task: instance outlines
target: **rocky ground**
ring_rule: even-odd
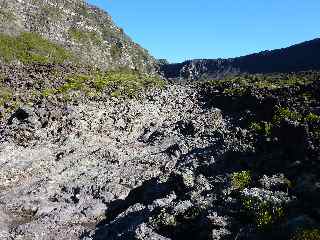
[[[83,239],[87,240],[114,239],[164,240],[171,239],[319,239],[319,223],[320,219],[319,150],[319,82],[318,75],[307,75],[312,81],[292,86],[273,88],[253,88],[249,91],[229,91],[243,88],[229,81],[222,85],[209,84],[185,84],[169,83],[163,88],[146,91],[133,98],[119,98],[108,96],[101,98],[79,96],[76,100],[61,100],[60,95],[38,98],[31,103],[21,97],[16,107],[12,107],[12,103],[4,103],[0,129],[0,238],[5,240],[58,239]],[[20,94],[33,88],[33,80],[44,77],[44,72],[33,72],[27,76],[15,69],[3,68],[5,85],[20,89]],[[71,71],[68,67],[62,71]]]

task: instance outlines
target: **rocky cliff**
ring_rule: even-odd
[[[0,26],[1,38],[7,35],[12,36],[16,36],[22,33],[27,32],[36,33],[45,39],[57,44],[72,53],[76,59],[83,63],[93,65],[103,69],[126,67],[132,69],[136,69],[145,72],[151,72],[155,71],[155,62],[148,52],[135,43],[125,34],[123,30],[115,25],[109,15],[99,8],[89,5],[81,0],[0,0]]]
[[[224,78],[225,76],[246,73],[271,73],[276,72],[281,73],[285,73],[310,70],[320,70],[320,59],[317,57],[320,53],[320,39],[314,39],[314,40],[301,43],[287,48],[261,52],[259,53],[249,55],[230,59],[203,59],[186,61],[182,63],[172,64],[161,64],[160,67],[162,72],[167,78],[193,80],[206,79],[215,79]]]

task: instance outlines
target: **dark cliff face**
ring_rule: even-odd
[[[241,73],[266,73],[279,72],[281,73],[302,71],[309,70],[316,70],[320,69],[320,58],[318,57],[320,53],[320,39],[316,39],[299,44],[286,48],[262,52],[232,59],[213,59],[191,60],[176,64],[163,64],[160,68],[164,75],[169,78],[194,80],[212,78],[220,78],[229,75]]]
[[[38,34],[45,39],[60,45],[67,50],[70,51],[83,63],[95,66],[104,69],[123,67],[139,70],[143,72],[150,72],[154,71],[155,61],[153,57],[149,55],[147,51],[134,42],[126,35],[122,29],[115,25],[108,13],[94,6],[88,4],[81,0],[0,0],[0,32],[1,36],[17,36],[22,33],[27,32]]]

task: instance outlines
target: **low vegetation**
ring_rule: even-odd
[[[100,95],[104,93],[110,94],[111,96],[120,98],[123,97],[134,97],[143,90],[152,87],[158,87],[160,88],[164,86],[165,81],[156,76],[152,76],[143,74],[130,70],[113,70],[115,71],[101,72],[93,72],[89,74],[74,74],[67,77],[65,82],[56,88],[50,88],[45,89],[42,93],[43,96],[47,97],[54,94],[67,94],[74,91],[80,91],[84,93],[89,96],[96,96]]]
[[[94,45],[99,45],[102,43],[102,39],[101,38],[96,32],[92,31],[85,31],[78,29],[74,28],[70,28],[69,30],[69,34],[71,38],[79,43],[84,44],[92,43]]]
[[[272,132],[272,123],[263,121],[261,122],[254,122],[250,124],[249,129],[250,129],[254,131],[258,134],[266,136],[270,136]]]
[[[4,22],[10,22],[15,21],[16,17],[15,17],[14,13],[0,9],[0,20]]]
[[[4,34],[0,34],[0,57],[6,62],[11,62],[17,60],[25,64],[36,63],[62,63],[68,60],[72,60],[72,55],[66,50],[60,46],[42,38],[41,36],[35,33],[30,33],[25,32],[16,37],[10,36]]]
[[[153,226],[163,227],[172,226],[176,226],[177,224],[177,222],[174,216],[168,213],[163,209],[162,208],[161,212],[152,219],[151,220],[151,224],[155,225]]]
[[[320,123],[320,116],[316,114],[312,113],[310,113],[304,118],[305,120],[306,121],[310,123]]]
[[[243,207],[246,212],[247,216],[248,215],[252,218],[257,228],[263,230],[270,227],[284,216],[284,208],[281,206],[275,206],[268,202],[265,202],[253,197],[247,197],[242,200]]]
[[[256,89],[260,90],[263,89],[268,90],[272,90],[289,87],[309,84],[318,79],[320,73],[314,72],[299,72],[301,73],[275,74],[242,74],[234,76],[227,77],[223,79],[219,80],[208,80],[205,84],[210,86],[216,88],[220,89],[223,93],[230,95],[237,95],[235,96],[243,95],[247,92],[252,91]]]
[[[278,107],[273,116],[271,122],[264,121],[258,122],[253,122],[249,124],[249,129],[257,134],[262,135],[267,137],[272,135],[273,130],[275,126],[279,126],[280,123],[286,119],[292,121],[303,123],[308,123],[311,131],[316,132],[318,124],[320,123],[320,116],[316,114],[312,113],[309,113],[305,115],[299,114],[301,113],[294,111],[289,110],[291,109],[280,107]],[[315,130],[313,126],[313,125],[316,126]]]
[[[232,174],[231,179],[231,183],[233,188],[238,190],[242,190],[247,187],[251,184],[252,179],[250,171],[242,171],[240,172],[236,172]]]
[[[320,240],[320,229],[306,229],[302,230],[300,230],[290,239],[293,240]]]
[[[45,14],[46,18],[50,18],[50,20],[55,20],[55,21],[60,19],[63,14],[62,10],[60,8],[53,6],[44,6],[42,10],[43,13]]]
[[[112,70],[106,72],[88,67],[71,65],[67,64],[62,65],[42,64],[33,64],[24,67],[27,69],[32,69],[29,74],[23,75],[23,80],[17,79],[22,84],[18,85],[11,81],[6,81],[11,77],[0,74],[0,118],[13,111],[22,104],[27,104],[35,102],[41,99],[53,100],[57,99],[67,101],[79,100],[79,97],[97,100],[110,96],[118,98],[138,98],[140,93],[152,88],[162,88],[167,83],[157,75],[147,75],[133,70],[125,69]],[[34,74],[39,70],[44,72],[44,74]],[[17,75],[19,79],[22,75]]]
[[[287,108],[279,107],[276,111],[274,116],[273,117],[272,121],[274,124],[278,124],[285,119],[287,119],[293,121],[300,121],[304,118],[303,117],[300,113],[293,111],[292,111]]]

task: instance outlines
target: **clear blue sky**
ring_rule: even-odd
[[[259,51],[284,47],[304,41],[320,37],[320,0],[190,0],[88,0],[88,2],[104,9],[110,14],[117,25],[123,28],[130,37],[149,51],[155,58],[165,58],[172,62],[179,62],[187,59],[202,58],[225,58],[243,55]]]

